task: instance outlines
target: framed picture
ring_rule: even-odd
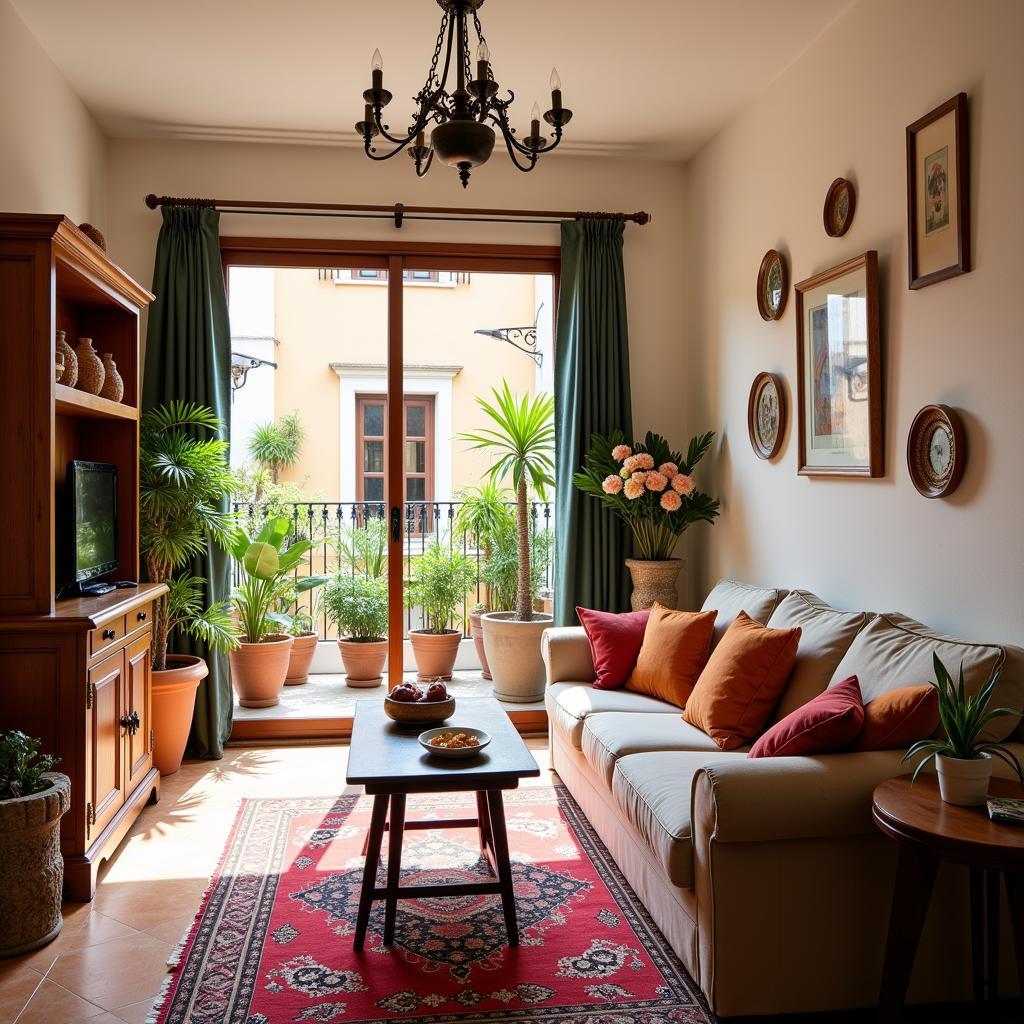
[[[877,252],[871,251],[795,285],[797,308],[798,421],[798,472],[802,475],[853,476],[878,477],[883,475],[882,393],[879,322]]]
[[[969,151],[967,94],[960,93],[906,128],[907,167],[909,288],[918,289],[970,270],[969,176]]]
[[[768,372],[760,372],[751,386],[748,398],[748,432],[751,444],[757,457],[766,460],[774,458],[781,446],[785,429],[786,413],[785,395],[780,377]]]

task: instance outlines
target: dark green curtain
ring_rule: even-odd
[[[624,223],[617,220],[563,221],[561,231],[561,261],[555,370],[556,466],[555,624],[577,625],[575,605],[610,611],[628,610],[630,588],[624,560],[632,553],[629,530],[592,496],[585,495],[572,485],[572,476],[581,466],[592,433],[606,434],[617,428],[631,437],[632,429],[627,322],[622,252]]]
[[[162,207],[163,221],[157,244],[152,290],[157,296],[149,311],[143,389],[143,410],[147,410],[174,399],[192,401],[212,408],[224,424],[223,437],[229,438],[230,396],[230,332],[219,240],[219,213],[213,209],[197,207]],[[176,652],[196,654],[206,659],[211,673],[199,687],[188,749],[191,757],[220,758],[231,727],[233,702],[226,655],[209,651],[205,645],[177,635],[172,642]],[[226,599],[230,592],[230,560],[226,553],[211,544],[205,555],[194,560],[191,570],[207,580],[206,600],[210,603]]]

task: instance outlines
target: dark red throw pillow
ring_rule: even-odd
[[[635,667],[642,644],[650,610],[645,610],[619,614],[587,609],[577,606],[576,611],[590,643],[596,674],[593,686],[599,689],[612,689],[622,687]]]
[[[833,753],[847,749],[857,737],[863,725],[865,714],[858,678],[854,675],[829,688],[781,720],[759,738],[748,753],[749,758],[790,756]]]

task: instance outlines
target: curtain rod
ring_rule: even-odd
[[[401,227],[404,220],[470,220],[503,223],[543,223],[568,219],[583,220],[615,220],[645,225],[651,221],[651,215],[644,211],[633,212],[515,210],[484,208],[409,206],[399,203],[392,205],[344,204],[269,201],[250,201],[184,197],[160,196],[150,194],[145,197],[145,204],[151,209],[164,206],[200,206],[233,213],[347,217],[378,219],[393,219],[397,228]]]

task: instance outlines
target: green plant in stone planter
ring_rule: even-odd
[[[43,777],[59,763],[59,758],[51,755],[39,754],[41,741],[30,737],[18,730],[13,730],[0,737],[0,800],[17,799],[41,792],[51,787],[52,781]]]

